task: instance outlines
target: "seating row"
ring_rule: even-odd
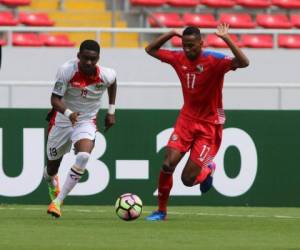
[[[27,6],[31,4],[31,0],[0,0],[0,4],[2,4],[9,7]]]
[[[300,0],[130,0],[131,6],[148,7],[158,7],[166,5],[173,7],[195,7],[199,5],[203,5],[208,7],[217,8],[231,8],[237,5],[241,6],[245,8],[268,8],[271,6],[276,6],[280,8],[287,9],[295,9],[300,8]]]
[[[14,26],[20,24],[26,25],[29,26],[52,26],[56,23],[54,21],[50,19],[47,13],[32,13],[20,12],[18,18],[14,17],[13,13],[9,11],[2,11],[4,12],[0,12],[0,26]]]
[[[220,13],[218,21],[213,14],[209,13],[196,14],[194,13],[186,13],[181,16],[179,13],[154,13],[148,17],[148,22],[151,27],[174,27],[195,26],[205,28],[212,28],[216,27],[218,23],[228,23],[231,28],[255,28],[258,26],[265,28],[272,28],[289,29],[295,27],[300,29],[300,14],[291,14],[290,17],[282,13],[272,14],[259,13],[256,15],[256,19],[254,22],[251,15],[247,13]]]
[[[63,34],[58,34],[54,35],[52,34],[48,34],[40,33],[42,34],[30,33],[13,33],[12,38],[12,45],[15,46],[43,46],[64,47],[74,47],[75,43],[69,40],[68,36]],[[7,45],[7,41],[4,39],[0,39],[0,45],[4,46]]]
[[[274,48],[274,40],[272,35],[260,34],[242,34],[239,38],[237,34],[232,34],[231,37],[240,47],[257,48]],[[280,34],[278,37],[278,47],[283,48],[300,48],[300,35],[291,35]],[[204,37],[204,47],[209,47],[224,48],[228,47],[222,39],[213,34],[209,34]],[[172,37],[171,42],[172,46],[177,47],[181,47],[182,43],[181,38],[177,37]]]

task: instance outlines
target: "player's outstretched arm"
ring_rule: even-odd
[[[158,58],[157,54],[156,54],[157,52],[163,45],[165,43],[174,36],[177,36],[182,37],[182,32],[179,30],[172,30],[162,35],[157,38],[146,47],[145,50],[148,54],[156,58]]]
[[[107,131],[110,127],[114,125],[116,120],[115,119],[115,104],[117,89],[117,83],[115,79],[115,82],[111,85],[108,88],[108,92],[109,106],[108,111],[105,118],[105,131]]]
[[[248,66],[249,64],[249,60],[245,54],[242,51],[233,41],[230,37],[229,34],[229,25],[227,24],[221,23],[223,24],[219,24],[217,28],[216,35],[223,39],[228,46],[231,50],[235,57],[232,62],[233,64],[232,66],[235,68],[243,68]]]

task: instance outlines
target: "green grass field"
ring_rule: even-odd
[[[198,207],[194,206],[170,207],[168,220],[164,222],[148,222],[144,220],[145,216],[155,208],[145,206],[142,216],[137,221],[125,222],[116,217],[113,207],[105,206],[72,206],[64,205],[63,210],[63,216],[59,219],[55,219],[46,214],[46,206],[20,205],[0,205],[0,250],[21,250],[25,249],[36,250],[48,249],[53,250],[62,250],[111,249],[178,249],[182,250],[189,249],[243,249],[265,249],[300,249],[300,208],[260,208],[238,207]]]

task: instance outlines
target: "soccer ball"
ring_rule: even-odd
[[[141,214],[142,212],[142,202],[140,198],[135,194],[131,193],[126,193],[124,194],[123,194],[119,197],[118,198],[115,204],[115,210],[118,217],[122,219],[122,220],[129,221],[137,219]]]

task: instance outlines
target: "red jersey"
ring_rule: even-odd
[[[223,124],[225,121],[225,114],[223,109],[222,96],[223,82],[225,73],[230,70],[234,70],[232,67],[232,58],[218,52],[210,51],[202,51],[198,58],[196,60],[192,61],[187,58],[183,50],[174,50],[174,51],[163,49],[159,49],[157,54],[161,61],[165,62],[173,66],[180,80],[183,92],[184,104],[181,110],[181,115],[198,120],[202,120],[216,124]]]

